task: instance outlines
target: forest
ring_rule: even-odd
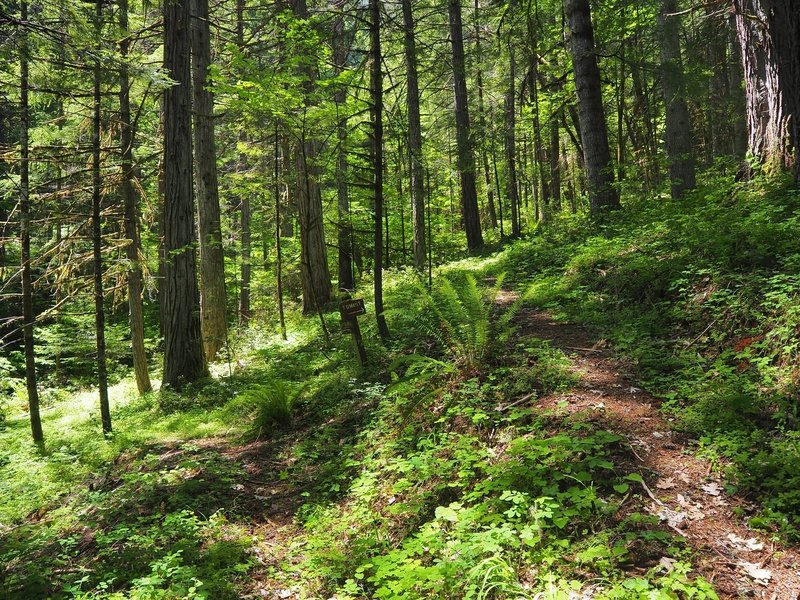
[[[577,600],[800,599],[800,7],[792,0],[0,0],[0,599],[364,599]]]

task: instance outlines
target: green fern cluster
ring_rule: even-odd
[[[477,369],[491,358],[494,351],[509,339],[511,332],[511,320],[521,305],[522,297],[517,300],[497,318],[492,317],[497,307],[497,298],[503,284],[504,276],[500,275],[492,287],[481,287],[473,275],[467,274],[462,277],[442,277],[431,291],[419,288],[424,299],[420,319],[422,328],[447,349],[458,367],[467,370]]]

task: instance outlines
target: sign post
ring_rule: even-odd
[[[367,363],[367,357],[364,345],[357,316],[366,314],[366,309],[364,299],[358,299],[345,299],[340,304],[340,313],[344,329],[349,330],[352,336],[357,356],[361,366],[365,367]]]

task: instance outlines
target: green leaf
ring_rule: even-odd
[[[621,483],[623,484],[614,485],[614,490],[619,493],[622,494],[626,493],[629,489],[630,486],[626,483]]]

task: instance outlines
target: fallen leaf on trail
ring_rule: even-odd
[[[746,549],[750,551],[759,551],[764,549],[764,543],[755,538],[744,539],[733,533],[727,535],[727,539],[735,546],[742,549]]]
[[[772,577],[772,572],[766,569],[761,568],[760,564],[756,563],[752,563],[744,561],[740,561],[738,564],[746,575],[761,585],[767,586]]]
[[[652,434],[652,436],[659,439],[665,437],[665,434],[661,432],[655,431]]]
[[[665,569],[668,573],[674,570],[674,566],[677,561],[674,559],[664,556],[659,561],[659,565]]]
[[[678,478],[683,482],[686,483],[691,483],[691,479],[687,473],[683,471],[681,471],[677,473]]]
[[[719,496],[722,490],[718,483],[714,482],[710,482],[710,483],[700,486],[700,489],[704,491],[706,494],[714,496]]]
[[[592,409],[597,410],[603,410],[606,408],[604,404],[605,403],[599,402],[595,404],[593,404],[591,405]]]
[[[688,515],[684,512],[677,512],[667,508],[662,508],[658,515],[661,521],[665,521],[672,527],[679,527],[686,519]]]
[[[676,486],[672,477],[660,479],[655,484],[656,488],[661,489],[670,489],[676,487]]]

